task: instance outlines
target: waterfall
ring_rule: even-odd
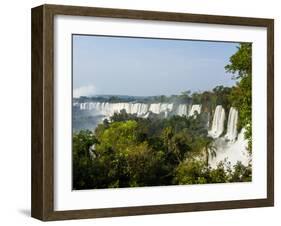
[[[94,110],[107,117],[114,115],[114,113],[119,113],[123,108],[129,114],[137,114],[137,116],[142,117],[148,117],[150,111],[151,112],[156,114],[165,113],[165,117],[167,117],[169,112],[172,112],[173,108],[173,104],[171,103],[151,103],[153,104],[140,103],[126,102],[122,103],[96,102],[86,102],[84,103],[80,103],[80,110]],[[77,106],[76,102],[73,106]]]
[[[189,117],[194,115],[196,111],[199,115],[201,113],[201,109],[202,105],[195,104],[197,105],[192,105],[191,110],[190,110],[188,115]]]
[[[150,103],[149,111],[153,112],[151,113],[160,114],[162,112],[167,112],[172,111],[173,107],[173,104],[165,103],[152,103],[151,105]]]
[[[93,110],[102,115],[106,117],[111,117],[115,113],[119,113],[123,108],[129,114],[135,114],[139,117],[148,117],[148,112],[156,114],[164,113],[165,117],[168,117],[169,113],[172,113],[176,115],[183,116],[187,116],[192,117],[196,111],[199,115],[201,112],[201,105],[197,104],[189,107],[189,105],[185,104],[174,105],[173,103],[150,103],[152,104],[146,103],[124,102],[115,103],[105,102],[86,102],[82,103],[74,103],[73,106],[78,106],[82,110]]]
[[[225,139],[230,141],[233,142],[236,140],[237,136],[237,128],[238,114],[238,110],[231,106],[228,118],[227,128],[227,132],[225,136]]]
[[[209,135],[214,138],[218,138],[223,132],[224,130],[225,112],[224,108],[220,105],[218,105],[217,107],[216,105],[215,113],[213,118],[211,130],[209,131]]]
[[[150,105],[149,110],[149,111],[153,113],[158,114],[160,113],[160,103],[154,103]]]
[[[218,163],[221,161],[225,161],[225,160],[230,163],[231,167],[238,163],[236,162],[238,161],[242,162],[243,165],[248,165],[251,160],[251,154],[250,156],[247,150],[247,141],[244,136],[245,129],[242,129],[240,133],[238,134],[237,135],[237,139],[233,142],[229,142],[224,139],[223,137],[216,139],[214,144],[217,148],[216,152],[216,156],[215,158],[211,158],[209,163],[212,168],[216,168]]]
[[[106,118],[109,118],[115,114],[113,113],[120,113],[123,109],[129,114],[134,114],[138,116],[138,117],[147,118],[152,114],[163,114],[164,117],[168,117],[171,115],[187,116],[190,117],[194,116],[196,111],[200,115],[202,105],[197,104],[193,105],[184,104],[162,103],[148,103],[126,102],[113,103],[109,102],[74,102],[72,106],[83,111],[92,111],[88,114],[98,119],[96,120],[102,120]],[[211,128],[208,132],[209,136],[217,140],[222,140],[229,145],[234,144],[238,142],[238,135],[237,128],[238,116],[238,112],[236,108],[232,107],[230,108],[227,120],[227,126],[226,133],[224,137],[220,137],[224,131],[224,123],[226,119],[225,110],[221,105],[216,106],[213,118],[210,123],[210,112],[207,112],[206,121],[206,128],[209,128],[209,123]]]
[[[150,114],[149,110],[144,116],[143,114],[143,118],[148,118]]]
[[[183,104],[180,104],[178,107],[176,114],[180,116],[186,116],[187,114],[187,105]]]

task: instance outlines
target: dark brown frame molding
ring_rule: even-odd
[[[274,206],[274,19],[268,19],[206,15],[177,13],[129,10],[121,9],[99,8],[53,5],[42,5],[32,9],[32,122],[32,188],[31,213],[32,217],[45,221],[57,220],[108,217],[133,215],[154,214],[210,210]],[[53,41],[54,31],[54,15],[92,16],[99,17],[120,18],[165,21],[188,22],[201,23],[263,27],[267,28],[267,198],[246,200],[197,203],[187,203],[163,205],[97,209],[83,210],[84,209],[65,211],[54,211],[54,200],[53,141],[54,107],[53,103],[54,87],[53,57],[54,45]]]

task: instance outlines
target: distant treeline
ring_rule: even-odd
[[[226,108],[229,108],[231,105],[231,93],[234,88],[232,87],[217,86],[211,91],[197,92],[185,91],[178,95],[172,95],[168,96],[164,95],[143,97],[131,96],[105,95],[89,97],[83,96],[79,98],[74,98],[74,101],[79,103],[88,102],[107,102],[111,103],[126,102],[150,103],[164,103],[187,104],[201,104],[205,107],[213,107],[213,108],[217,105],[222,105]]]

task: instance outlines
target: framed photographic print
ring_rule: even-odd
[[[32,216],[45,221],[55,220],[106,217],[149,214],[274,206],[274,25],[273,19],[250,18],[99,8],[51,5],[43,5],[32,9]]]

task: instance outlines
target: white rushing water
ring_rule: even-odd
[[[191,109],[188,115],[189,117],[194,115],[196,111],[199,115],[201,113],[201,109],[202,105],[195,104],[197,105],[192,105]]]
[[[247,141],[244,137],[245,129],[242,129],[238,135],[237,129],[238,115],[238,110],[233,107],[231,107],[229,112],[227,124],[227,128],[226,135],[223,137],[217,138],[214,143],[216,147],[216,157],[210,160],[210,166],[214,168],[221,161],[225,161],[230,162],[230,165],[233,166],[239,161],[244,165],[248,165],[251,158],[247,150]],[[219,106],[217,106],[213,121],[212,128],[213,133],[209,132],[214,135],[214,131],[217,130],[217,135],[222,133],[220,128],[223,123],[224,119],[222,111]],[[218,122],[214,121],[218,120]],[[215,138],[219,136],[214,137]]]
[[[177,111],[177,115],[182,116],[186,116],[188,111],[187,105],[183,104],[180,104],[178,107]]]
[[[216,152],[216,157],[212,158],[210,158],[210,162],[209,163],[212,168],[215,168],[220,161],[225,161],[230,162],[231,166],[233,166],[239,161],[244,165],[248,165],[249,162],[251,158],[248,153],[247,148],[246,150],[247,144],[247,140],[245,140],[244,135],[245,130],[243,129],[242,129],[238,136],[236,141],[234,142],[229,142],[223,138],[222,137],[215,140]]]
[[[223,132],[224,130],[225,112],[224,108],[220,105],[216,106],[216,107],[213,119],[212,124],[211,130],[209,131],[209,135],[214,138],[218,138]]]
[[[225,134],[225,139],[231,142],[234,142],[236,140],[237,136],[237,130],[238,114],[238,110],[231,106],[228,118],[227,129],[226,136]]]
[[[168,112],[172,111],[173,107],[173,104],[163,103],[152,103],[154,104],[150,104],[149,111],[156,114],[160,114],[162,112]],[[147,105],[149,104],[144,104]]]
[[[154,113],[155,109],[151,109],[150,110],[149,105],[141,103],[117,103],[99,102],[88,102],[84,103],[80,103],[80,110],[94,110],[105,116],[111,117],[114,113],[119,113],[122,109],[126,110],[127,113],[132,114],[137,114],[138,116],[142,116],[146,114],[149,110]],[[166,108],[164,107],[162,106],[162,108]],[[171,106],[167,106],[167,108],[169,107]],[[161,111],[157,112],[160,113],[160,112]]]
[[[193,116],[196,111],[199,115],[201,112],[201,105],[192,105],[189,112],[188,106],[190,105],[184,104],[175,105],[172,103],[153,103],[149,104],[143,103],[137,103],[129,102],[119,103],[97,102],[85,102],[80,104],[80,110],[94,110],[104,116],[109,117],[115,113],[119,113],[123,108],[129,114],[136,114],[140,117],[148,117],[149,113],[159,114],[164,113],[166,118],[168,115],[168,113],[172,112],[177,115],[182,116]],[[73,106],[79,106],[77,103],[74,103]]]

